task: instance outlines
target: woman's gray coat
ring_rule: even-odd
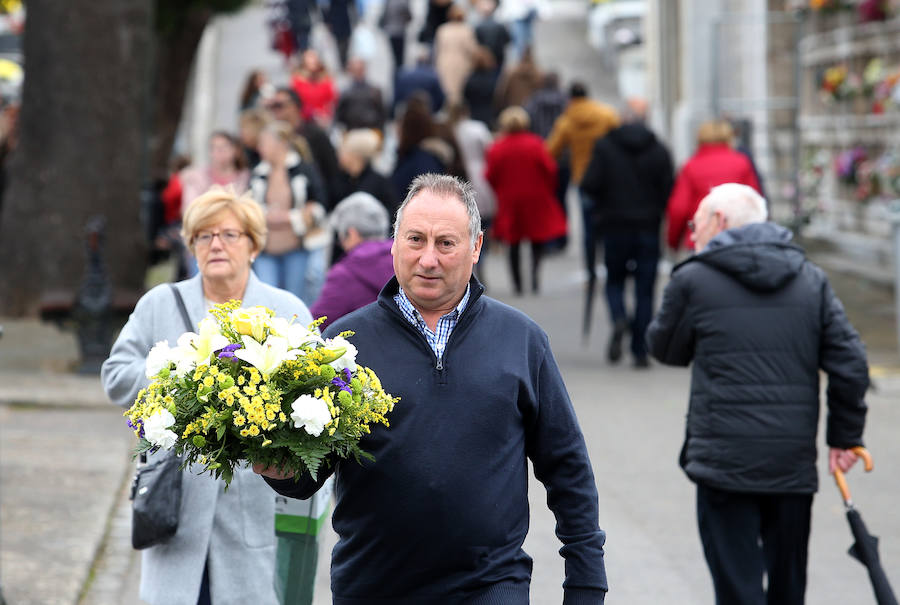
[[[143,550],[140,590],[140,597],[152,605],[196,605],[205,563],[208,555],[211,597],[215,605],[242,604],[273,605],[277,603],[274,587],[275,556],[274,511],[275,493],[249,468],[237,469],[227,492],[222,481],[185,471],[179,526],[176,534],[169,542]],[[101,375],[103,385],[112,402],[127,408],[133,403],[139,390],[148,384],[145,374],[145,356],[156,342],[167,339],[171,347],[186,330],[171,288],[165,284],[153,288],[140,299],[103,365]],[[296,314],[298,323],[306,325],[313,320],[301,299],[285,291],[263,284],[251,271],[243,302],[244,307],[262,305],[274,310],[280,318]],[[184,299],[195,332],[200,320],[207,315],[200,275],[175,284]]]

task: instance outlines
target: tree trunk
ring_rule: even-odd
[[[191,5],[187,9],[179,26],[171,33],[161,33],[156,36],[156,58],[155,97],[157,101],[154,111],[153,121],[154,125],[150,148],[151,165],[149,177],[153,179],[167,179],[169,160],[182,113],[185,97],[195,55],[206,26],[212,15],[212,10],[203,6]]]
[[[29,0],[24,39],[27,73],[23,89],[19,145],[10,160],[9,179],[0,228],[0,315],[15,316],[36,314],[42,293],[55,290],[76,291],[83,276],[86,257],[84,227],[90,216],[103,215],[107,221],[105,260],[114,289],[141,290],[145,272],[145,245],[139,218],[139,192],[143,154],[142,110],[146,99],[153,10],[153,0],[92,0],[88,2],[61,2],[57,0]]]

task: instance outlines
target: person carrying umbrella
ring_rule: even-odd
[[[750,186],[730,183],[714,187],[699,205],[690,224],[696,254],[675,267],[660,308],[647,333],[650,354],[665,364],[693,367],[685,442],[680,455],[681,466],[697,487],[697,518],[701,540],[719,605],[796,605],[804,603],[812,498],[817,489],[816,442],[820,405],[819,369],[828,376],[826,437],[830,468],[846,472],[858,460],[853,448],[861,446],[867,408],[864,398],[869,382],[865,350],[822,270],[806,259],[803,250],[791,242],[791,231],[767,221],[766,201]]]
[[[855,542],[847,552],[853,557],[862,563],[867,569],[876,599],[877,605],[898,605],[898,602],[881,563],[877,549],[878,538],[870,534],[852,500],[848,486],[842,470],[835,467],[832,471],[845,504],[846,514]],[[873,467],[872,458],[864,447],[856,447],[851,449],[864,460],[866,472],[871,471]]]

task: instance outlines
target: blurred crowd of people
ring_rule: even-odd
[[[514,294],[539,293],[541,259],[567,245],[571,224],[566,202],[570,188],[579,211],[585,269],[594,280],[600,246],[606,271],[605,293],[613,330],[607,352],[609,362],[618,362],[628,333],[635,367],[648,366],[643,334],[650,320],[661,245],[659,231],[666,219],[666,240],[672,249],[691,248],[688,221],[708,188],[729,181],[762,188],[749,154],[733,147],[734,132],[726,120],[714,120],[699,127],[697,152],[676,177],[670,153],[646,125],[647,101],[631,98],[620,108],[593,99],[584,81],[561,82],[560,73],[540,67],[531,29],[543,10],[538,0],[429,1],[421,28],[411,32],[415,22],[409,0],[378,2],[334,0],[322,6],[309,0],[269,1],[272,47],[284,53],[289,70],[284,76],[251,70],[239,98],[238,132],[216,131],[209,138],[208,160],[201,163],[177,155],[162,197],[164,225],[157,238],[158,248],[175,251],[179,261],[178,278],[195,274],[197,264],[179,242],[180,218],[192,200],[215,184],[248,191],[265,211],[269,237],[253,268],[264,282],[289,290],[312,307],[320,297],[329,269],[342,261],[355,244],[383,231],[374,225],[354,226],[364,237],[348,237],[350,223],[335,212],[341,201],[363,193],[383,206],[389,225],[412,180],[424,173],[446,173],[472,182],[485,228],[484,255],[492,249],[505,249]],[[337,64],[329,68],[311,33],[315,23],[325,24],[337,48]],[[369,45],[356,43],[353,37],[363,24],[379,29],[390,55],[376,57]],[[394,60],[391,86],[381,87],[369,73],[373,61]],[[631,276],[635,284],[635,311],[625,309],[625,281]],[[526,287],[520,266],[526,242],[530,278]],[[389,248],[373,246],[370,251],[389,256]]]

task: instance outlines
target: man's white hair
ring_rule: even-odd
[[[749,186],[736,183],[726,183],[712,188],[703,201],[705,211],[710,215],[718,210],[727,220],[728,228],[736,228],[747,224],[764,222],[768,219],[767,202],[756,190]]]

